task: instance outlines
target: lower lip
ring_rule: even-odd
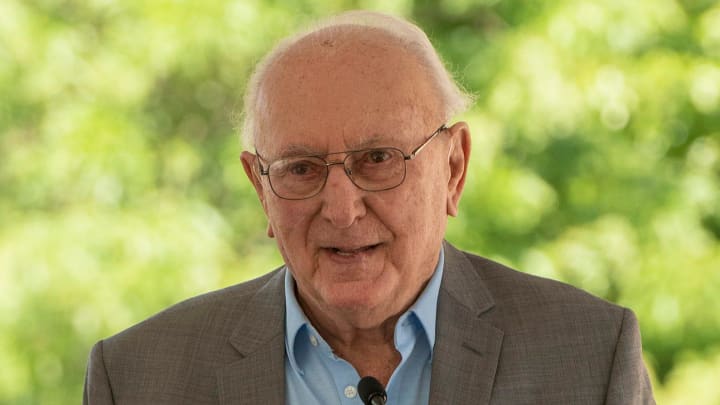
[[[330,259],[337,262],[344,263],[356,263],[365,259],[372,255],[376,251],[378,250],[379,245],[374,245],[374,246],[356,251],[352,252],[340,252],[332,248],[328,248],[324,249]]]

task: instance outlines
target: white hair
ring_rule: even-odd
[[[279,42],[257,65],[248,82],[244,99],[243,113],[240,117],[241,121],[242,142],[245,149],[253,150],[257,136],[257,127],[255,117],[258,110],[258,96],[265,77],[270,67],[296,44],[305,38],[322,30],[331,29],[344,29],[350,27],[357,31],[366,29],[379,30],[398,42],[398,44],[415,56],[427,71],[440,93],[443,110],[444,120],[448,120],[453,116],[467,110],[472,102],[472,97],[457,84],[442,62],[427,36],[419,27],[408,21],[391,15],[377,12],[358,10],[343,13],[321,21],[308,30],[300,32]]]

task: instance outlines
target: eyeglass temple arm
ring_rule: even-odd
[[[449,128],[444,124],[436,130],[428,139],[412,151],[409,155],[405,156],[405,160],[413,160],[420,151],[425,148],[425,146],[429,144],[431,140],[432,140],[439,134],[445,130]]]
[[[261,175],[269,175],[269,167],[268,169],[264,169],[261,161],[262,157],[257,151],[258,150],[255,150],[255,154],[257,157],[257,162],[260,176]]]

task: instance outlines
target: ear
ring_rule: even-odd
[[[267,209],[263,186],[259,172],[258,173],[259,167],[256,155],[247,151],[243,151],[240,158],[245,172],[248,178],[252,184],[267,216]],[[268,221],[267,235],[272,238],[275,236],[271,225]]]
[[[247,151],[242,151],[240,158],[246,175],[253,185],[258,196],[264,207],[264,201],[263,186],[261,181],[259,171],[258,173],[259,168],[256,155],[251,153]]]
[[[450,172],[448,183],[447,206],[447,214],[454,217],[457,216],[459,203],[465,183],[471,148],[470,130],[466,122],[458,122],[448,129],[450,132],[450,145],[448,155],[448,161]]]

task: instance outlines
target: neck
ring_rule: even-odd
[[[394,315],[375,326],[369,327],[358,327],[353,323],[347,321],[341,317],[331,316],[321,311],[313,311],[302,298],[299,294],[296,294],[301,307],[311,323],[328,344],[336,355],[349,362],[356,370],[361,377],[371,375],[378,379],[383,385],[387,385],[393,372],[400,362],[401,357],[394,344],[394,333],[396,324],[400,314]]]

